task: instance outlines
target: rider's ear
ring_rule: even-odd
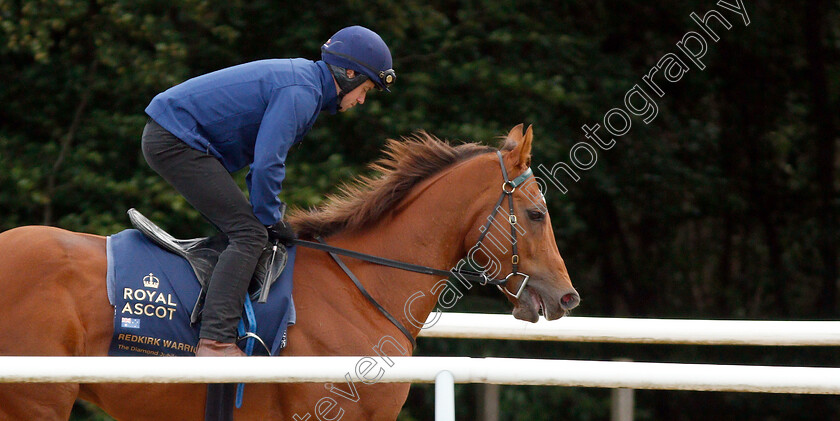
[[[511,151],[509,155],[515,167],[524,168],[522,169],[529,167],[531,163],[531,153],[533,138],[533,133],[532,126],[529,125],[523,136],[522,131],[523,125],[521,124],[512,129],[508,136],[508,141],[515,141],[516,145]]]

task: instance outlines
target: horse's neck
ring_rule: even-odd
[[[421,195],[409,199],[390,216],[364,232],[336,236],[333,240],[336,245],[375,255],[444,270],[451,268],[465,254],[464,241],[471,219],[466,210],[475,207],[475,193],[456,191],[460,189],[467,190],[467,186],[442,185],[425,188]],[[435,286],[443,280],[439,277],[367,264],[370,276],[361,280],[382,305],[415,334],[419,331],[419,324],[423,323],[434,308],[442,288]]]

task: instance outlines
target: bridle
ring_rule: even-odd
[[[511,227],[512,251],[511,261],[512,267],[512,271],[504,278],[504,282],[496,284],[499,289],[509,295],[518,299],[522,293],[531,276],[518,271],[519,259],[517,242],[517,218],[515,214],[513,199],[513,194],[518,186],[522,184],[533,175],[532,171],[530,167],[519,176],[512,180],[510,180],[502,158],[501,151],[496,151],[498,156],[504,181],[501,188],[502,192],[487,221],[480,231],[482,232],[473,249],[479,247],[489,231],[491,225],[505,198],[507,197],[509,206],[509,210],[508,221]],[[521,275],[523,279],[515,295],[507,289],[507,282],[509,282],[510,278],[517,275]]]
[[[513,201],[513,195],[516,189],[528,179],[533,176],[532,170],[529,168],[513,180],[510,180],[500,151],[496,151],[499,161],[504,182],[501,187],[501,194],[485,224],[482,228],[482,232],[472,250],[480,247],[487,234],[494,219],[506,197],[508,201],[509,207],[508,221],[511,225],[512,253],[511,261],[512,271],[503,278],[490,278],[482,271],[459,268],[454,268],[449,271],[398,261],[328,245],[320,238],[316,238],[317,242],[295,239],[294,244],[327,252],[344,271],[366,298],[370,302],[395,325],[396,325],[416,348],[416,343],[410,332],[369,294],[358,279],[349,269],[338,256],[341,255],[381,265],[418,273],[441,276],[448,278],[453,275],[464,280],[482,285],[494,285],[507,294],[518,299],[524,290],[531,276],[517,271],[520,260],[518,253],[516,228],[517,222]],[[506,287],[511,278],[518,275],[524,277],[515,294],[510,292]]]

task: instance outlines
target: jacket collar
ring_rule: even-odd
[[[321,72],[320,77],[321,75],[323,103],[321,111],[326,111],[330,114],[335,114],[338,110],[338,94],[336,89],[334,80],[330,71],[325,62],[320,60],[316,62]]]

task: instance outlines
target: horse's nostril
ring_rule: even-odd
[[[561,296],[561,303],[562,307],[566,310],[571,310],[579,304],[580,299],[577,293],[569,293]]]

